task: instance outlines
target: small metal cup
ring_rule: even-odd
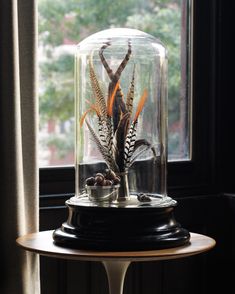
[[[108,186],[90,186],[86,185],[86,191],[90,200],[94,202],[102,202],[106,201],[111,202],[116,201],[118,197],[119,189],[120,185]]]

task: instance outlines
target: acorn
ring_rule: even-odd
[[[106,179],[113,180],[115,179],[116,175],[112,170],[106,170]]]
[[[151,202],[151,198],[147,195],[144,193],[140,193],[137,197],[138,201],[143,202]]]
[[[110,171],[110,176],[112,180],[116,178],[116,174],[112,171]]]
[[[112,181],[108,180],[104,180],[103,185],[106,186],[112,186],[113,182],[112,184]]]
[[[120,183],[120,178],[116,176],[113,180],[113,184],[116,185]]]
[[[95,178],[94,177],[90,177],[86,179],[86,185],[91,186],[93,186],[95,183]]]
[[[95,182],[100,185],[102,185],[104,181],[104,176],[101,174],[96,174],[95,178]]]
[[[101,173],[96,173],[95,177],[96,176],[99,176],[104,178],[104,175]]]
[[[105,174],[104,172],[105,176],[106,177],[107,177],[110,171],[109,169],[105,169]]]
[[[103,186],[104,181],[100,182],[95,182],[94,186]]]

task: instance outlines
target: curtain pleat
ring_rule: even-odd
[[[0,152],[1,179],[0,210],[0,220],[1,268],[4,273],[0,285],[0,294],[40,294],[39,259],[35,254],[24,251],[17,246],[15,241],[17,237],[29,233],[39,231],[39,200],[37,150],[38,106],[37,101],[37,65],[36,61],[37,35],[37,17],[36,0],[0,0],[0,133],[1,137]]]

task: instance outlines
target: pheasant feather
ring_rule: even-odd
[[[109,152],[112,156],[113,152],[113,128],[112,124],[111,117],[107,117],[106,123],[107,127],[106,140],[108,146]]]
[[[154,147],[148,141],[144,139],[140,139],[135,141],[134,148],[132,155],[132,157],[129,163],[129,167],[131,166],[138,157],[146,151],[150,149],[152,150],[154,160],[156,160],[156,151]],[[144,147],[142,149],[138,151],[138,150],[140,147]]]
[[[117,165],[115,161],[108,151],[107,147],[103,146],[101,142],[100,141],[99,137],[97,136],[95,132],[91,126],[86,119],[85,121],[90,132],[92,136],[92,138],[96,144],[101,154],[108,165],[110,169],[117,171],[118,169]]]
[[[130,114],[131,116],[133,107],[134,93],[134,89],[135,73],[135,65],[134,67],[132,77],[131,83],[127,94],[126,102],[126,106],[127,110]]]
[[[94,68],[92,62],[92,58],[90,58],[89,61],[89,71],[91,86],[96,99],[96,103],[103,118],[104,118],[107,116],[107,112],[105,99],[102,91],[99,84]]]
[[[126,137],[125,144],[124,154],[125,168],[128,168],[131,160],[132,154],[133,154],[136,140],[136,133],[137,125],[137,121],[132,123],[128,131],[128,133]]]
[[[119,167],[119,168],[122,173],[125,169],[125,161],[124,157],[125,145],[125,139],[128,131],[130,119],[130,114],[128,113],[126,113],[121,119],[115,133],[115,157],[116,162]]]
[[[105,122],[103,119],[102,121],[100,117],[98,119],[98,130],[100,139],[104,147],[105,146],[112,157],[113,154],[113,130],[111,120],[110,116],[109,118],[108,116]]]

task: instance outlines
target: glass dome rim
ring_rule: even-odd
[[[161,46],[167,51],[167,48],[165,44],[159,38],[152,35],[148,33],[134,28],[120,27],[116,27],[114,28],[110,28],[101,30],[89,35],[76,44],[77,49],[83,45],[94,44],[92,43],[97,43],[98,38],[94,38],[100,35],[100,40],[105,40],[105,38],[109,38],[114,39],[122,38],[128,39],[128,37],[134,39],[148,39],[152,41],[148,43],[152,43],[157,44]],[[124,31],[128,31],[129,33],[133,32],[132,33],[136,32],[139,34],[135,34],[121,35],[116,34],[113,36],[105,36],[105,33],[107,33],[111,31],[115,31],[119,32]]]

